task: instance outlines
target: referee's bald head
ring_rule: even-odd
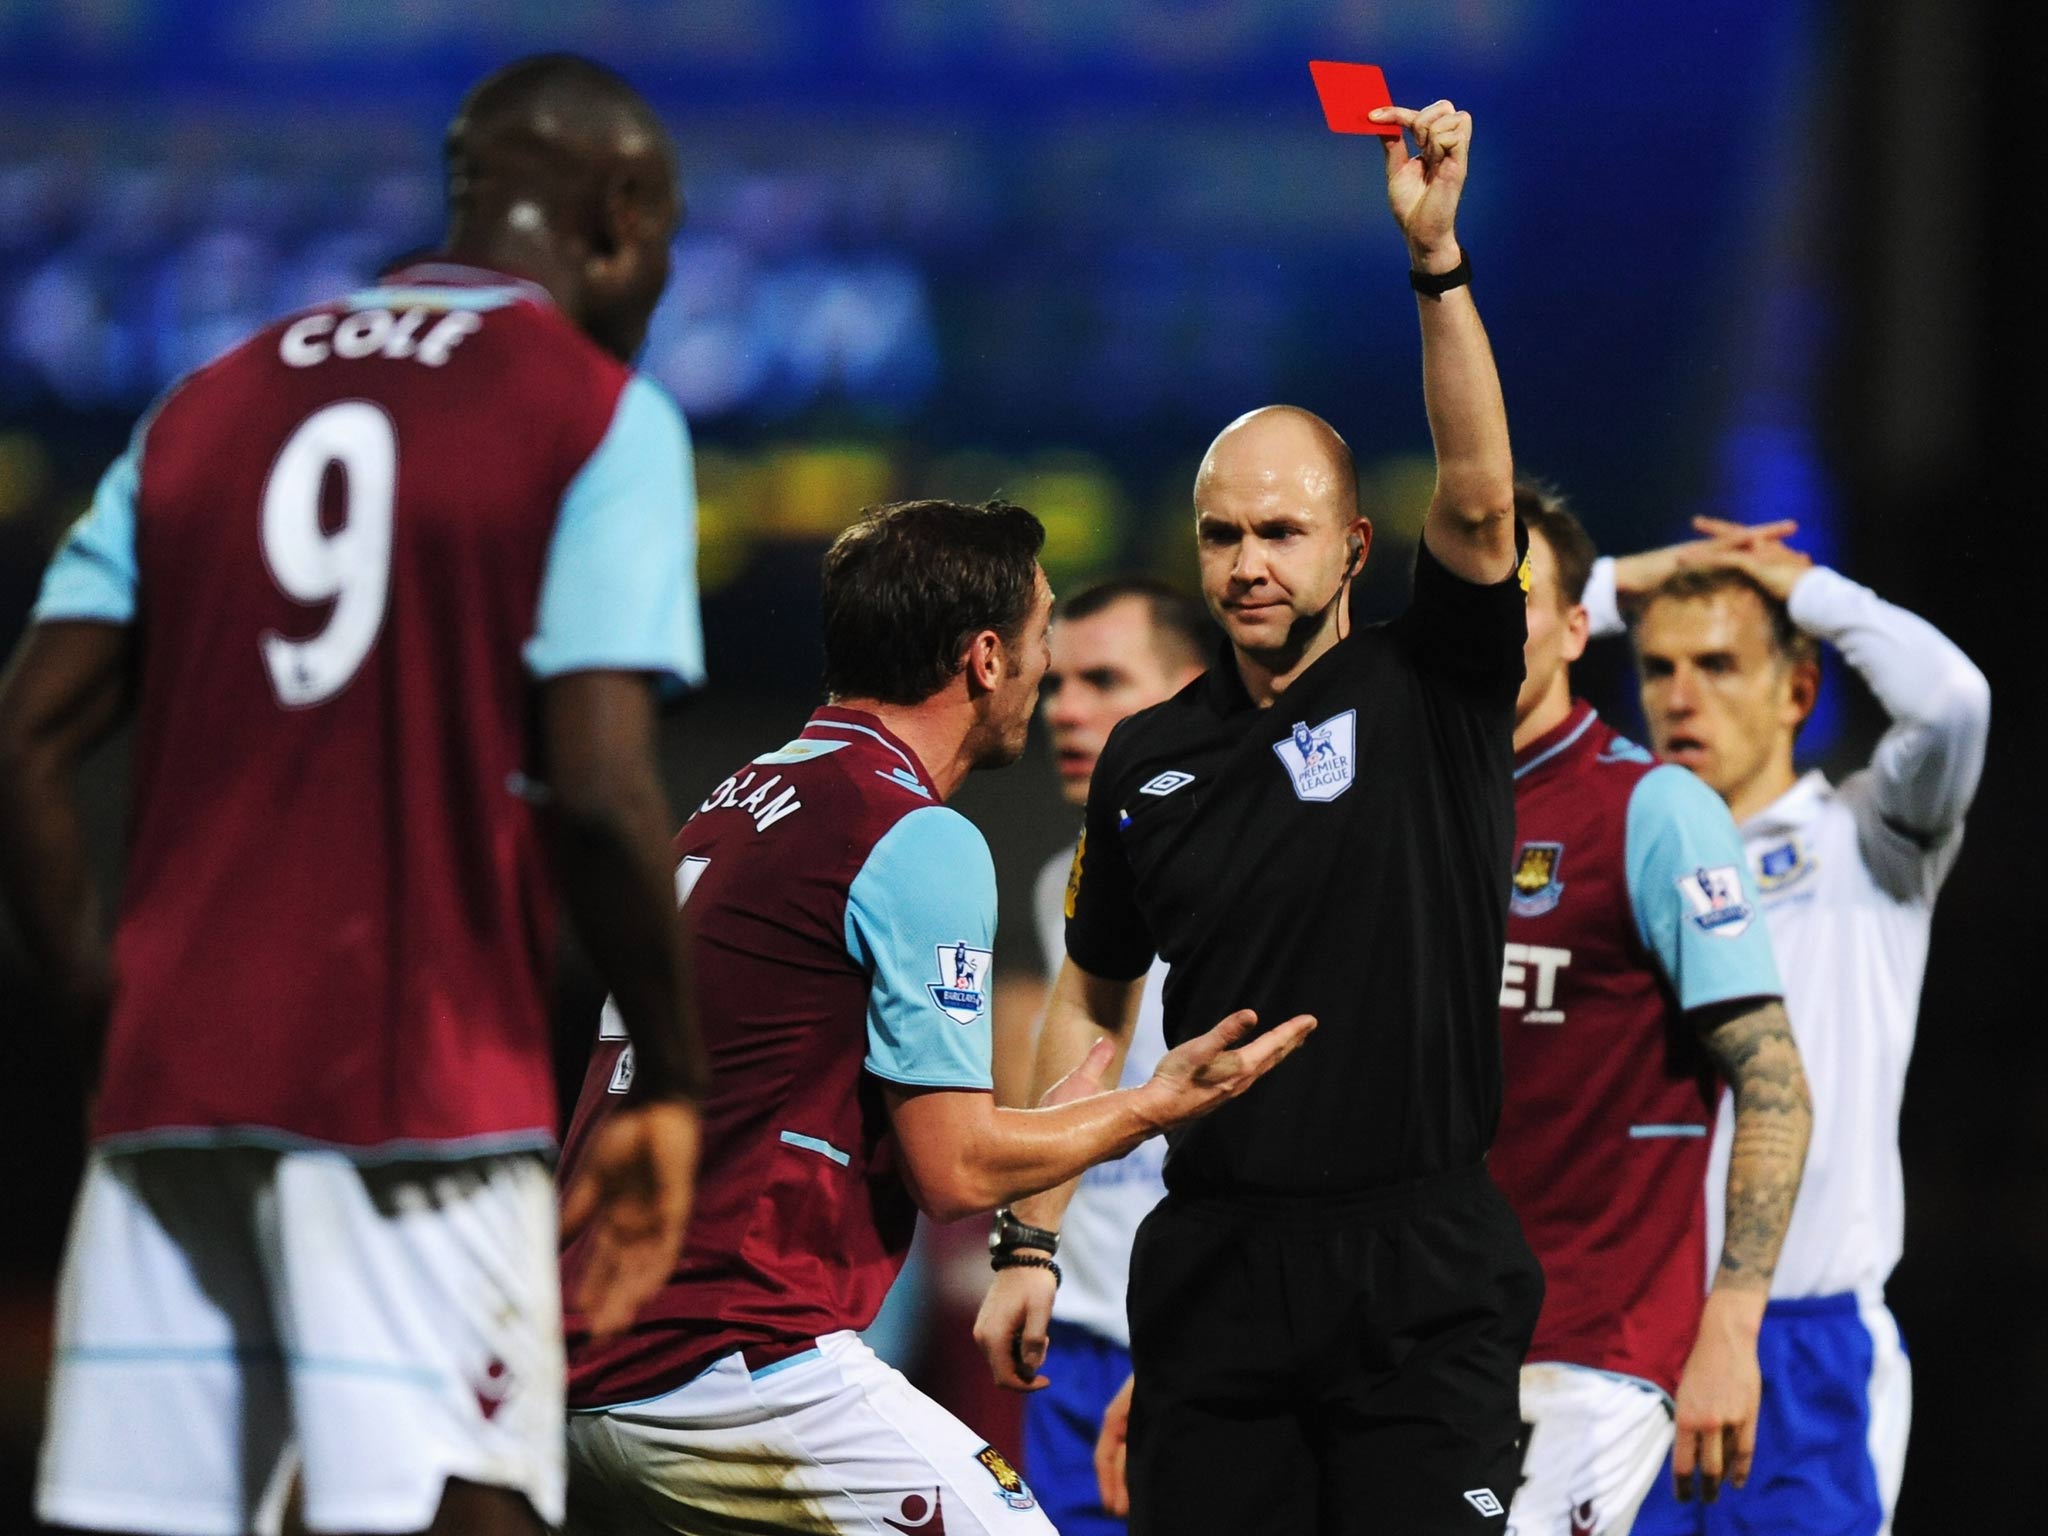
[[[1340,435],[1321,417],[1301,407],[1279,404],[1258,408],[1235,419],[1214,438],[1197,471],[1194,502],[1199,511],[1207,493],[1218,491],[1287,495],[1313,506],[1330,509],[1341,526],[1348,526],[1359,514],[1357,473],[1352,453]]]

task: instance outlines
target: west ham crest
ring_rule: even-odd
[[[1524,917],[1540,916],[1554,909],[1559,904],[1564,886],[1558,877],[1563,849],[1562,843],[1532,841],[1521,845],[1512,880],[1511,910],[1514,915]]]
[[[1351,787],[1356,773],[1355,742],[1356,710],[1347,710],[1314,726],[1295,721],[1289,738],[1274,744],[1274,750],[1288,772],[1297,796],[1305,802],[1331,802]]]

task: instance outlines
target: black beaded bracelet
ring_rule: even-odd
[[[1410,269],[1409,276],[1411,286],[1417,293],[1436,299],[1452,289],[1469,284],[1472,278],[1469,254],[1461,248],[1460,262],[1453,268],[1440,274],[1425,273]]]
[[[1050,1270],[1057,1288],[1062,1279],[1062,1272],[1057,1260],[1042,1255],[1011,1252],[996,1255],[991,1258],[991,1268],[998,1271],[1018,1267],[1032,1267]]]

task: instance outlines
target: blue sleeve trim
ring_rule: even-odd
[[[1743,843],[1726,805],[1701,780],[1677,765],[1660,765],[1637,782],[1627,810],[1625,863],[1631,903],[1639,936],[1657,960],[1685,1011],[1740,998],[1782,996],[1782,988]]]
[[[141,457],[144,427],[138,427],[127,449],[110,466],[98,484],[90,508],[73,525],[47,568],[33,613],[33,621],[82,620],[127,624],[135,619],[139,579],[136,546]]]
[[[701,686],[705,676],[696,575],[696,502],[689,435],[680,412],[660,389],[636,374],[622,390],[608,432],[565,492],[552,540],[533,635],[523,650],[527,667],[539,679],[587,670],[627,670],[657,673],[674,685]]]
[[[992,1090],[990,996],[996,911],[995,875],[987,846],[976,828],[956,812],[941,806],[922,806],[906,814],[875,844],[849,889],[845,924],[848,953],[870,974],[867,1071],[909,1086]]]
[[[780,1142],[821,1155],[843,1167],[850,1166],[851,1154],[833,1145],[826,1140],[790,1130],[784,1130],[779,1133]]]

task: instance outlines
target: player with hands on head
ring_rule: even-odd
[[[1938,629],[1790,546],[1785,521],[1754,526],[1701,517],[1694,541],[1595,563],[1584,594],[1592,634],[1632,633],[1650,745],[1660,758],[1688,766],[1724,799],[1738,825],[1781,970],[1786,1006],[1814,1099],[1813,1141],[1758,1333],[1764,1429],[1747,1484],[1703,1508],[1680,1479],[1660,1480],[1646,1499],[1636,1529],[1649,1535],[1888,1530],[1901,1479],[1911,1410],[1911,1370],[1883,1289],[1903,1250],[1904,1191],[1897,1130],[1936,900],[1961,846],[1965,819],[1983,767],[1991,693],[1980,670]],[[1794,745],[1818,695],[1820,644],[1832,645],[1880,703],[1890,722],[1865,765],[1836,785],[1818,771],[1797,772]],[[1734,1111],[1724,1099],[1705,1182],[1710,1238],[1737,1233],[1743,1213],[1723,1197],[1735,1149]]]
[[[1541,1299],[1542,1275],[1484,1162],[1500,1107],[1498,978],[1514,827],[1512,739],[1525,629],[1510,442],[1501,391],[1454,222],[1471,148],[1471,120],[1448,103],[1385,115],[1414,136],[1385,143],[1386,195],[1408,249],[1437,472],[1406,610],[1387,624],[1353,624],[1349,588],[1372,548],[1350,451],[1326,421],[1298,407],[1265,407],[1230,423],[1204,455],[1193,496],[1203,595],[1225,638],[1205,679],[1118,725],[1095,768],[1068,894],[1065,960],[1042,1028],[1035,1082],[1052,1082],[1106,1035],[1124,1044],[1148,968],[1165,960],[1164,1037],[1183,1039],[1214,1000],[1233,997],[1264,1012],[1308,1009],[1324,1022],[1314,1070],[1285,1066],[1256,1094],[1171,1138],[1165,1196],[1141,1225],[1131,1258],[1127,1484],[1135,1536],[1261,1530],[1464,1532],[1503,1515],[1516,1477],[1517,1375]],[[1018,1203],[1021,1224],[1056,1233],[1069,1190]],[[980,1339],[998,1378],[1026,1384],[1009,1342],[991,1329]],[[1111,1435],[1100,1469],[1113,1482],[1119,1457]]]
[[[675,839],[676,880],[701,989],[714,1086],[705,1103],[704,1171],[689,1246],[655,1299],[623,1334],[604,1339],[576,1312],[567,1318],[571,1384],[569,1530],[939,1530],[954,1536],[1052,1531],[1030,1489],[1002,1454],[882,1363],[861,1341],[906,1258],[917,1209],[947,1221],[1017,1200],[1235,1101],[1304,1042],[1316,1021],[1300,1014],[1257,1034],[1254,1012],[1239,1008],[1165,1055],[1142,1083],[1116,1089],[1110,1042],[1080,1053],[1034,1109],[998,1107],[992,1093],[989,1003],[995,921],[994,869],[979,831],[946,804],[972,771],[1009,765],[1022,753],[1046,664],[1052,593],[1035,557],[1045,534],[1031,513],[1011,505],[921,501],[871,508],[828,549],[822,573],[827,702],[792,740],[737,767],[687,821]],[[639,1050],[603,1023],[564,1150],[572,1179],[634,1086]],[[580,1238],[563,1249],[563,1276],[572,1292],[597,1253]]]
[[[558,888],[646,1055],[639,1093],[572,1203],[608,1253],[583,1300],[607,1327],[629,1318],[672,1263],[687,1215],[704,1074],[672,903],[654,739],[657,687],[701,680],[689,439],[674,404],[629,366],[665,284],[680,207],[672,144],[650,106],[609,69],[563,54],[512,63],[470,91],[447,135],[448,230],[443,253],[277,322],[175,384],[147,415],[50,566],[29,632],[0,686],[0,873],[27,943],[97,1070],[90,1153],[64,1261],[37,1507],[47,1523],[98,1530],[252,1530],[273,1524],[296,1449],[309,1530],[534,1532],[561,1519],[563,1372],[552,1153],[556,1112],[547,1014]],[[112,955],[101,937],[74,791],[80,759],[133,714],[136,800]]]

